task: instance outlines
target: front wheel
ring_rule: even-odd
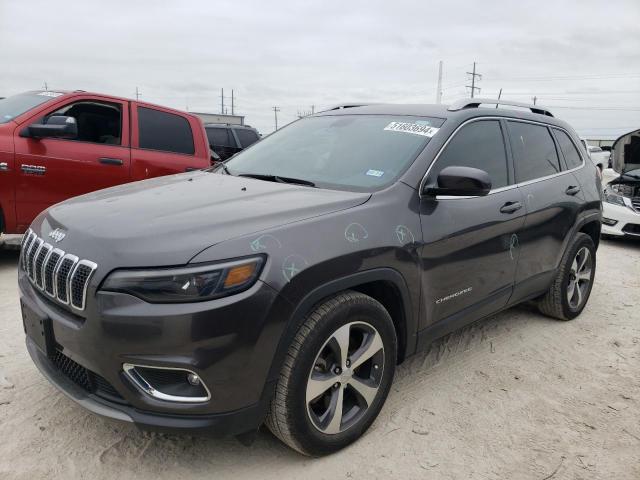
[[[594,243],[589,235],[579,232],[565,253],[553,284],[547,293],[538,304],[539,310],[544,314],[562,320],[570,320],[578,316],[585,307],[591,292],[595,275],[596,263],[596,251]]]
[[[387,397],[395,371],[397,344],[394,325],[386,309],[373,298],[358,292],[346,291],[323,302],[310,313],[298,331],[289,349],[266,422],[269,429],[286,444],[303,454],[317,456],[332,453],[357,440],[375,420]]]

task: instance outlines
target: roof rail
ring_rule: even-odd
[[[361,107],[370,105],[372,104],[364,103],[348,103],[344,104],[340,104],[329,108],[323,111],[330,111],[344,109],[350,108]]]
[[[545,108],[530,104],[515,101],[494,99],[478,98],[471,98],[467,99],[464,99],[453,102],[448,108],[449,111],[456,111],[471,108],[477,108],[482,104],[491,104],[496,105],[496,109],[500,105],[519,107],[528,109],[533,113],[554,117],[554,116],[550,111]]]

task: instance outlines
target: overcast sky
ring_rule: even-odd
[[[430,1],[251,1],[71,1],[0,0],[0,97],[43,86],[45,80],[50,89],[83,89],[134,98],[137,85],[142,100],[194,111],[220,112],[220,89],[236,95],[236,113],[246,115],[246,121],[266,134],[274,130],[273,106],[279,106],[279,125],[294,121],[298,112],[345,102],[435,103],[438,61],[444,60],[444,104],[468,95],[465,85],[473,60],[482,76],[480,97],[496,97],[501,86],[504,98],[530,102],[534,95],[556,115],[570,122],[580,133],[592,136],[610,135],[640,127],[640,0]],[[224,100],[230,114],[230,97]]]

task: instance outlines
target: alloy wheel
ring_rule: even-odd
[[[307,381],[306,394],[307,413],[314,427],[324,434],[334,435],[345,431],[362,419],[373,403],[380,388],[384,367],[385,357],[384,348],[381,336],[372,325],[361,321],[346,324],[337,329],[323,345],[317,355]]]
[[[581,307],[586,298],[590,286],[593,264],[592,256],[588,248],[582,247],[577,252],[570,269],[567,290],[567,298],[569,306],[575,310]]]

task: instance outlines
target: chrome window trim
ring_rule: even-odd
[[[68,299],[70,304],[72,308],[82,311],[86,305],[86,296],[89,283],[91,277],[98,266],[96,263],[85,259],[83,259],[76,262],[68,278],[67,293]],[[73,279],[80,265],[88,266],[91,270],[88,275],[83,287],[82,300],[81,306],[78,306],[73,303],[73,297],[71,287]]]
[[[56,275],[58,267],[65,254],[63,250],[57,248],[53,248],[48,257],[47,262],[48,262],[50,258],[54,253],[60,255],[57,262],[54,266],[52,274],[53,295],[46,291],[46,283],[43,279],[43,284],[44,286],[43,290],[45,294],[52,298],[57,298],[57,275]]]
[[[53,248],[54,247],[50,244],[45,241],[36,256],[34,260],[34,269],[35,283],[38,288],[44,290],[44,280],[43,276],[45,267],[46,267],[46,263],[50,255]],[[39,257],[42,250],[47,250],[47,254],[44,257],[39,277],[37,270],[37,261]]]
[[[79,259],[77,256],[66,253],[59,262],[54,273],[54,277],[56,282],[56,296],[57,300],[65,305],[69,305],[69,280],[74,269]],[[66,286],[66,295],[64,299],[62,299],[58,296],[57,287],[57,283],[59,275],[59,271],[65,259],[70,259],[73,263],[70,268],[68,277],[65,282]]]
[[[200,376],[195,372],[191,370],[183,368],[165,367],[147,365],[124,363],[123,368],[124,372],[134,385],[150,396],[157,399],[170,402],[185,403],[200,403],[209,401],[211,398],[210,390]],[[159,391],[149,384],[146,380],[140,373],[136,371],[136,367],[143,368],[166,370],[174,370],[183,371],[197,375],[200,379],[201,384],[207,393],[207,397],[188,397],[169,395]]]
[[[483,116],[469,119],[459,125],[440,148],[429,166],[420,183],[418,192],[421,199],[425,197],[422,192],[428,176],[431,170],[438,160],[443,151],[459,131],[466,125],[473,122],[485,120],[494,120],[515,121],[544,126],[548,128],[556,128],[565,132],[575,145],[571,133],[562,127],[542,122],[503,116]],[[572,169],[566,170],[547,176],[509,185],[497,189],[493,189],[486,195],[490,195],[535,183],[559,176],[571,173],[581,169],[586,165],[586,161],[580,149],[578,151],[582,160],[582,164]],[[454,196],[436,195],[435,200],[451,200],[477,198],[477,196]],[[509,135],[509,132],[503,132],[503,134]],[[554,136],[554,146],[557,144]],[[515,161],[514,163],[514,176],[515,174]]]

